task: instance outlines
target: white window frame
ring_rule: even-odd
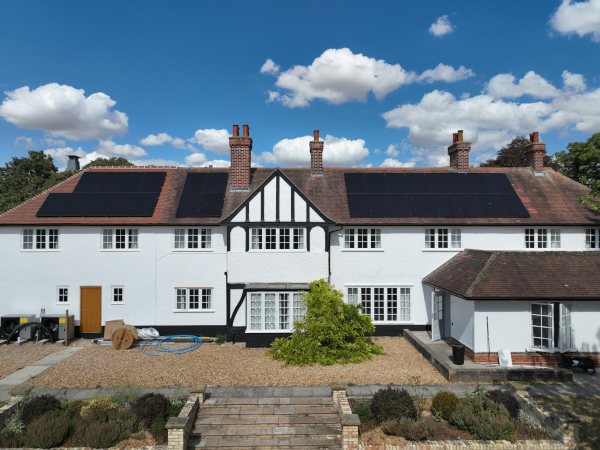
[[[213,308],[214,304],[213,299],[214,291],[214,287],[175,287],[175,308],[173,312],[178,313],[213,313],[216,311]],[[179,308],[181,295],[183,295],[183,308]]]
[[[106,252],[133,252],[140,251],[140,244],[139,239],[140,235],[138,227],[115,227],[113,228],[102,228],[100,236],[100,250]],[[125,248],[117,248],[117,245],[120,245],[123,244]],[[120,233],[124,230],[124,234]]]
[[[245,333],[290,333],[294,331],[294,321],[302,318],[306,312],[306,308],[303,302],[303,297],[300,291],[270,291],[254,292],[247,293],[247,317],[249,317],[249,323]]]
[[[213,242],[212,228],[182,227],[178,227],[173,230],[172,250],[178,252],[209,252],[214,251],[212,244]],[[196,243],[197,247],[192,246]]]
[[[384,251],[381,228],[368,227],[352,227],[344,228],[342,240],[343,244],[342,251],[365,251],[369,252],[378,251]]]
[[[24,252],[55,252],[60,251],[61,232],[59,228],[49,227],[51,228],[23,228],[21,231],[20,250]]]
[[[346,286],[347,299],[347,303],[355,305],[361,305],[363,308],[363,314],[368,315],[375,324],[394,323],[413,323],[411,314],[412,306],[411,297],[413,285],[401,284],[370,285],[354,284]]]
[[[250,239],[249,252],[307,252],[307,229],[304,227],[266,227],[262,228],[250,228]],[[293,248],[296,246],[300,248]]]
[[[462,229],[458,228],[435,228],[429,227],[424,229],[424,246],[423,251],[437,251],[442,252],[447,251],[452,252],[456,252],[460,251],[464,248],[462,240]]]
[[[587,228],[589,229],[585,229],[585,249],[588,250],[595,250],[599,248],[600,248],[598,244],[598,236],[597,229],[593,228]]]
[[[537,352],[556,353],[577,351],[575,344],[574,328],[572,323],[573,303],[569,302],[532,302],[529,309],[530,319],[530,341],[528,350]],[[558,347],[556,346],[554,325],[555,325],[554,311],[557,304],[560,317],[558,321],[559,325],[558,342]],[[534,319],[534,307],[539,307],[541,313],[535,315],[541,318],[538,322]],[[540,341],[549,341],[550,346],[536,345],[536,339]],[[549,318],[549,326],[543,324],[543,318]],[[549,337],[544,337],[543,329],[549,330]],[[549,314],[542,314],[544,306],[549,309]],[[540,333],[535,333],[535,328],[540,328]]]
[[[111,304],[116,305],[121,305],[125,304],[125,297],[124,286],[122,285],[114,285],[112,286],[111,287]],[[120,301],[115,300],[115,299],[117,295],[120,295],[121,299]],[[120,291],[120,293],[115,292],[118,288]]]
[[[524,248],[538,251],[555,250],[560,250],[562,247],[561,228],[537,228],[529,227],[524,229]]]
[[[60,286],[56,286],[56,305],[59,306],[66,305],[70,305],[69,294],[70,296],[69,290],[70,292],[70,286],[66,285],[58,285]],[[61,301],[62,297],[66,297],[66,301]],[[63,292],[63,290],[66,290],[67,292]]]

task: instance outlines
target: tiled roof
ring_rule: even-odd
[[[423,283],[442,289],[469,300],[519,299],[524,300],[534,300],[585,299],[600,300],[600,283],[597,276],[600,271],[600,252],[592,251],[579,252],[555,251],[484,251],[467,249],[457,255],[424,278]]]
[[[589,192],[587,188],[550,169],[546,169],[545,176],[535,176],[529,168],[472,168],[471,172],[487,173],[491,172],[505,173],[530,214],[531,218],[427,218],[417,217],[395,218],[353,218],[349,216],[344,173],[348,172],[397,173],[416,172],[425,173],[451,173],[455,171],[447,168],[359,168],[325,168],[323,177],[312,177],[309,168],[303,169],[279,169],[324,215],[339,224],[460,225],[600,225],[600,214],[580,205],[577,199]],[[221,217],[207,218],[176,218],[175,214],[186,176],[188,172],[228,172],[230,169],[210,168],[140,167],[100,167],[87,170],[100,171],[165,171],[167,176],[153,216],[149,217],[79,217],[37,218],[36,214],[49,192],[72,192],[79,180],[80,174],[73,177],[0,216],[0,225],[100,225],[104,224],[159,225],[217,225],[239,208],[277,169],[269,168],[252,169],[252,179],[249,192],[227,192]]]

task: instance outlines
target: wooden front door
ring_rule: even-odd
[[[81,307],[80,314],[80,332],[85,333],[99,333],[102,331],[101,320],[101,287],[81,287],[80,303]]]

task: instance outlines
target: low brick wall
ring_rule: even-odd
[[[189,389],[190,395],[186,403],[177,417],[173,417],[167,422],[166,427],[168,431],[168,450],[187,450],[188,438],[194,424],[199,407],[204,403],[205,395],[205,385],[198,385]]]

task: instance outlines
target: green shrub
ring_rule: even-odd
[[[73,401],[65,401],[61,403],[61,408],[66,416],[73,418],[79,416],[83,407],[86,403],[78,399]]]
[[[0,434],[0,448],[21,448],[25,446],[25,434],[23,433],[15,434],[6,432],[4,429]]]
[[[219,334],[217,337],[217,339],[215,341],[216,344],[224,344],[226,341],[226,336],[224,335]]]
[[[375,328],[369,317],[361,313],[362,306],[357,306],[345,303],[341,292],[336,290],[322,279],[312,282],[310,292],[304,293],[303,303],[306,307],[306,315],[300,320],[293,321],[294,331],[289,338],[278,338],[271,345],[269,352],[273,359],[282,360],[287,364],[296,365],[311,365],[315,363],[325,365],[353,363],[361,362],[375,354],[383,354],[382,348],[376,345],[366,337],[374,332]]]
[[[138,418],[142,422],[147,425],[151,424],[157,416],[160,416],[166,420],[169,414],[171,407],[170,401],[164,395],[160,394],[149,393],[142,396],[132,405],[132,411]]]
[[[108,415],[113,412],[117,410],[117,405],[113,403],[111,399],[105,397],[101,397],[92,400],[86,405],[82,407],[80,413],[81,417],[90,417],[97,420],[102,421],[108,420]]]
[[[408,418],[404,418],[399,420],[390,420],[383,423],[381,427],[382,431],[388,435],[400,436],[411,441],[418,441],[429,440],[435,435],[436,431],[435,422],[429,419],[416,421]]]
[[[120,408],[130,408],[135,401],[141,396],[142,392],[142,388],[140,387],[128,384],[115,388],[110,398],[114,404],[115,404]]]
[[[496,404],[499,405],[503,405],[507,409],[512,420],[519,420],[520,405],[517,399],[512,393],[508,392],[504,392],[500,390],[493,390],[488,392],[488,398]]]
[[[60,410],[60,401],[51,395],[41,395],[43,396],[36,397],[24,404],[21,413],[20,417],[23,424],[26,427],[36,419],[49,412]]]
[[[119,424],[111,421],[107,422],[100,422],[89,419],[80,421],[81,438],[85,447],[102,448],[110,448],[120,441],[123,436],[121,434],[121,428]]]
[[[55,411],[49,411],[31,422],[27,427],[27,432],[25,442],[28,448],[50,448],[57,447],[64,441],[68,434],[70,421]]]
[[[187,397],[179,388],[173,395],[169,397],[171,405],[171,409],[169,413],[169,417],[177,417],[183,407],[187,401]]]
[[[152,435],[158,443],[162,443],[166,441],[168,436],[168,432],[165,427],[166,423],[165,419],[161,415],[157,415],[151,424],[150,431]]]
[[[434,396],[432,400],[431,411],[436,417],[440,417],[445,420],[449,420],[456,407],[460,404],[460,400],[454,393],[446,391],[440,391]]]
[[[404,389],[398,390],[388,387],[388,388],[380,390],[375,394],[371,403],[371,410],[377,421],[382,423],[388,420],[399,420],[405,417],[416,421],[417,415],[417,411],[412,398],[408,392]]]
[[[372,412],[368,403],[364,400],[360,400],[355,404],[353,405],[353,409],[354,413],[358,415],[361,423],[369,423],[375,421],[375,417]]]
[[[471,398],[460,403],[450,418],[450,422],[457,426],[460,429],[465,430],[477,436],[481,439],[490,440],[507,440],[512,442],[514,440],[513,433],[518,428],[518,423],[511,420],[508,411],[502,406],[498,406],[486,398]]]

